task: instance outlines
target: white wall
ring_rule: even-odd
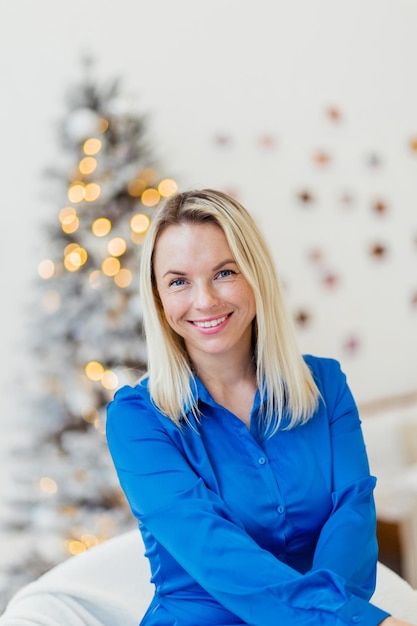
[[[25,351],[20,344],[26,295],[42,254],[40,237],[42,221],[56,219],[58,208],[46,197],[47,187],[40,173],[58,157],[58,145],[54,124],[64,112],[64,94],[79,73],[82,52],[91,52],[97,60],[97,75],[103,81],[120,75],[126,94],[137,98],[138,110],[149,114],[150,134],[165,174],[176,177],[182,186],[212,186],[234,191],[258,219],[267,236],[286,285],[291,308],[308,310],[312,321],[298,332],[302,350],[340,358],[359,402],[414,391],[417,386],[417,305],[411,306],[411,296],[417,292],[417,155],[407,147],[412,136],[417,137],[417,87],[415,82],[417,6],[414,0],[260,0],[243,2],[239,0],[120,0],[113,2],[74,0],[66,3],[53,0],[2,0],[0,7],[0,34],[1,214],[0,245],[2,316],[0,323],[2,400],[4,416],[12,415],[16,390],[12,383],[24,363]],[[368,252],[369,245],[381,239],[389,248],[387,259],[376,261]],[[311,158],[317,150],[326,150],[333,158],[329,166],[320,169]],[[297,193],[307,187],[317,199],[310,209],[297,201]],[[337,273],[339,283],[331,289],[322,286],[322,272]],[[369,208],[380,197],[389,206],[386,215],[378,215]],[[337,106],[343,118],[334,123],[325,113],[329,106]],[[350,337],[359,338],[359,348],[352,352],[343,347]],[[324,255],[320,263],[309,261],[309,253],[318,247]],[[259,145],[264,134],[277,139],[272,148]],[[368,161],[373,153],[381,159],[381,166],[371,167]],[[347,208],[339,198],[346,192],[354,199]],[[218,145],[218,136],[229,138],[226,145]]]

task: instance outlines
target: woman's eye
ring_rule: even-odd
[[[176,287],[180,287],[184,285],[185,284],[185,280],[182,278],[178,278],[173,280],[168,284],[171,286]]]
[[[231,276],[236,274],[236,272],[230,269],[224,269],[226,270],[222,270],[218,273],[218,277],[223,278],[227,278]]]

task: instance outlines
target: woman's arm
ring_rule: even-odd
[[[348,591],[342,578],[328,570],[315,571],[302,575],[278,560],[269,552],[263,549],[248,535],[240,522],[217,494],[207,488],[202,479],[194,473],[180,449],[173,441],[180,436],[168,419],[157,417],[155,409],[134,390],[122,390],[108,409],[107,433],[110,450],[123,488],[134,514],[155,538],[189,574],[196,581],[221,604],[245,622],[254,626],[276,626],[277,620],[288,625],[301,623],[306,626],[349,624],[359,617],[368,626],[377,626],[388,614]]]
[[[353,593],[368,599],[373,593],[375,586],[378,551],[376,536],[376,515],[373,494],[376,479],[370,476],[368,460],[357,408],[345,378],[336,360],[319,360],[318,380],[329,417],[332,466],[332,512],[323,527],[317,544],[312,569],[329,569],[344,578],[349,588]]]

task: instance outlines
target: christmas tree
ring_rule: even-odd
[[[94,81],[94,64],[83,60],[82,81],[70,88],[66,99],[67,113],[59,125],[59,157],[55,166],[47,170],[47,186],[55,212],[52,222],[45,224],[45,258],[39,263],[35,305],[31,305],[29,330],[30,346],[34,362],[30,391],[25,395],[27,442],[20,452],[24,458],[17,479],[20,485],[15,503],[15,521],[26,538],[27,551],[9,574],[15,588],[33,578],[70,555],[79,553],[135,525],[117,482],[104,437],[106,406],[117,388],[124,384],[134,384],[145,368],[146,350],[142,328],[138,276],[141,243],[159,202],[176,191],[175,180],[159,177],[146,137],[146,118],[137,113],[121,93],[119,79],[102,84]],[[16,517],[17,498],[20,498],[20,518]]]

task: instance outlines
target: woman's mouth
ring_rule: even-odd
[[[219,318],[213,319],[206,321],[193,321],[192,323],[198,327],[201,328],[214,328],[225,322],[226,320],[231,314],[227,315],[226,315]]]

